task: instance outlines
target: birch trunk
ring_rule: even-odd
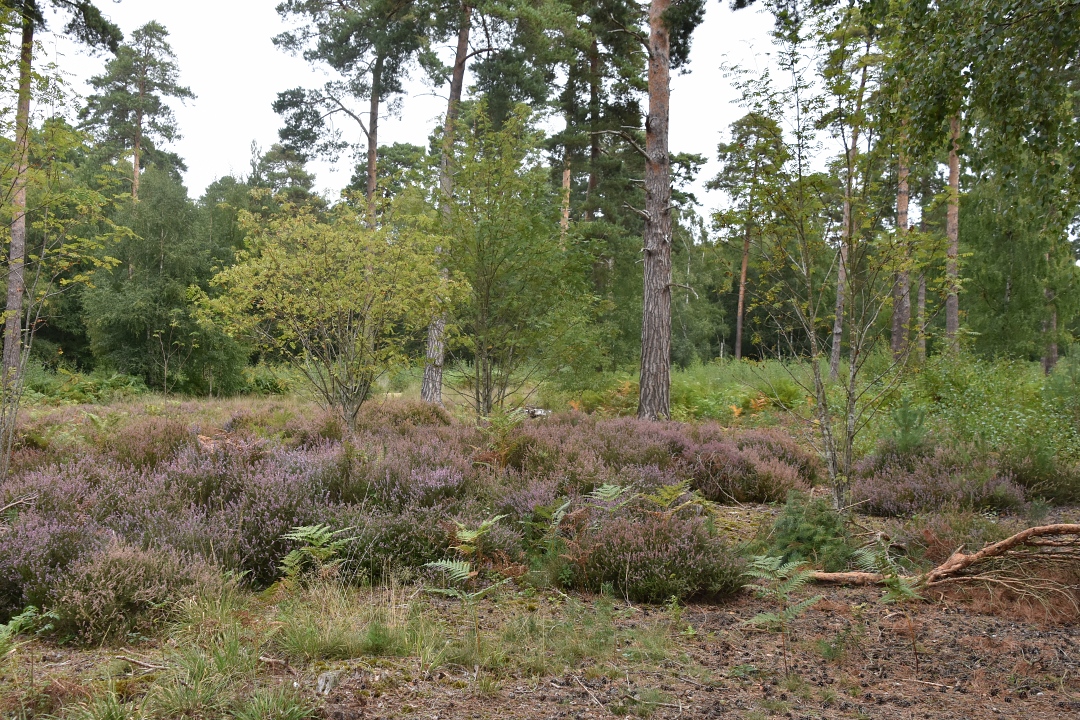
[[[453,186],[451,163],[455,125],[458,115],[468,54],[472,7],[463,4],[461,22],[444,127],[440,166],[441,209],[444,218],[449,218]],[[446,352],[445,336],[446,318],[444,314],[439,314],[429,323],[426,347],[426,359],[420,397],[426,402],[442,405],[443,372]]]
[[[893,309],[891,347],[894,358],[900,359],[907,354],[909,347],[910,317],[910,274],[907,266],[910,256],[910,249],[908,241],[909,211],[910,194],[909,189],[909,170],[905,157],[902,152],[899,159],[897,205],[897,229],[902,252],[902,268],[898,271],[893,296]]]
[[[839,251],[837,281],[837,291],[830,363],[830,380],[836,380],[838,376],[843,332],[843,322],[848,283],[850,252],[854,236],[852,204],[853,200],[855,167],[857,158],[861,115],[868,73],[865,63],[862,70],[851,134],[851,144],[846,151],[846,174],[842,217],[841,244]]]
[[[25,290],[25,259],[27,228],[26,216],[27,208],[27,176],[29,153],[29,122],[31,91],[34,32],[34,20],[25,13],[22,20],[21,48],[19,66],[18,104],[16,114],[16,150],[17,164],[13,187],[11,234],[9,253],[4,335],[2,381],[5,404],[9,393],[17,392],[21,378],[22,360],[22,328],[21,323]]]

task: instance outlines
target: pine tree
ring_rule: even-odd
[[[178,82],[179,72],[172,49],[168,42],[168,32],[161,24],[152,21],[133,32],[131,41],[120,46],[115,57],[107,64],[104,73],[91,79],[91,85],[98,91],[87,99],[87,105],[80,114],[85,127],[95,130],[102,141],[132,152],[132,198],[138,200],[143,155],[153,157],[157,154],[154,141],[172,141],[180,137],[173,112],[164,98],[191,99],[195,97],[191,90]]]

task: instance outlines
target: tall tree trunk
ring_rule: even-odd
[[[133,146],[133,166],[132,199],[138,202],[138,198],[140,183],[140,169],[142,134],[142,115],[141,111],[136,114],[136,122]]]
[[[639,408],[638,417],[651,419],[665,419],[670,417],[671,269],[671,193],[670,160],[668,147],[670,82],[670,37],[664,18],[672,0],[652,0],[649,9],[649,67],[648,74],[649,112],[646,122],[645,210],[644,249],[644,287]]]
[[[924,362],[927,358],[927,345],[926,328],[927,320],[926,309],[927,287],[925,272],[921,272],[919,276],[919,281],[917,299],[917,356],[920,363]]]
[[[960,134],[959,116],[955,116],[950,119],[949,175],[949,190],[947,210],[946,232],[947,238],[946,279],[948,293],[946,298],[945,315],[947,350],[954,353],[959,351],[959,252],[958,230],[959,208],[959,164],[958,149]]]
[[[1054,369],[1058,361],[1059,353],[1057,338],[1057,311],[1055,302],[1056,292],[1048,286],[1044,290],[1044,296],[1047,302],[1049,317],[1043,323],[1043,332],[1046,342],[1042,364],[1045,375],[1049,375]],[[1046,252],[1045,258],[1049,269],[1051,254]]]
[[[589,68],[590,97],[589,104],[590,142],[589,174],[586,195],[586,206],[584,218],[586,222],[591,222],[595,216],[592,204],[598,184],[599,174],[599,163],[601,152],[599,129],[600,101],[600,57],[598,39],[593,37],[589,55]]]
[[[902,253],[902,267],[897,273],[893,294],[893,307],[891,348],[895,359],[901,359],[907,354],[909,345],[910,321],[910,276],[907,264],[910,258],[910,248],[908,240],[909,210],[909,170],[904,152],[900,152],[898,175],[897,210],[897,230]]]
[[[741,264],[737,311],[736,330],[734,356],[737,361],[742,358],[742,343],[745,309],[745,299],[751,239],[751,224],[748,220],[745,228]]]
[[[139,82],[139,109],[136,113],[133,144],[133,163],[132,196],[133,201],[138,201],[138,197],[140,182],[141,150],[143,130],[143,102],[145,95],[145,68]]]
[[[851,133],[851,144],[846,153],[846,174],[842,217],[841,238],[838,261],[837,290],[830,362],[830,380],[836,380],[838,376],[843,332],[843,321],[848,283],[850,252],[854,236],[853,219],[853,207],[854,178],[860,130],[860,120],[868,74],[867,65],[863,66]]]
[[[452,75],[447,111],[445,119],[440,164],[441,207],[444,218],[449,218],[451,210],[450,202],[453,191],[453,182],[451,167],[455,126],[458,115],[468,54],[472,7],[463,4],[455,63]],[[422,401],[442,405],[443,369],[446,349],[445,340],[446,316],[440,313],[429,323],[426,350],[426,360],[421,390]]]
[[[26,214],[27,210],[27,175],[29,156],[29,120],[31,95],[34,30],[34,21],[27,11],[23,11],[19,74],[18,101],[16,115],[16,140],[17,166],[13,186],[12,216],[4,332],[2,383],[5,405],[10,399],[8,393],[17,393],[21,374],[22,336],[21,323],[25,290],[24,272],[27,230]]]
[[[378,129],[381,95],[381,83],[384,61],[383,56],[378,56],[372,70],[372,81],[369,111],[367,161],[367,176],[366,197],[368,205],[369,222],[374,224],[376,211],[375,196],[377,185]]]
[[[562,205],[560,222],[561,238],[561,242],[565,244],[566,236],[568,232],[569,228],[571,204],[571,182],[572,178],[571,157],[571,151],[568,144],[565,150],[564,164],[562,178]]]

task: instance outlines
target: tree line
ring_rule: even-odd
[[[597,373],[636,368],[642,417],[669,417],[670,368],[723,358],[808,358],[823,374],[812,394],[825,404],[829,383],[846,383],[841,426],[854,424],[859,371],[875,353],[887,353],[898,371],[930,353],[974,352],[1042,360],[1048,372],[1070,342],[1077,315],[1077,118],[1073,102],[1080,37],[1080,5],[1052,0],[897,2],[889,0],[770,0],[758,3],[774,15],[774,61],[764,73],[698,68],[741,88],[745,115],[718,133],[719,174],[707,182],[725,195],[722,209],[703,208],[690,190],[706,158],[669,152],[670,75],[688,64],[705,0],[344,0],[285,0],[277,9],[291,29],[273,39],[277,47],[327,71],[321,87],[282,88],[273,107],[283,120],[278,144],[253,150],[250,173],[218,180],[194,201],[182,184],[183,160],[167,148],[180,132],[170,106],[192,99],[162,25],[151,22],[124,38],[91,1],[3,1],[3,90],[12,100],[4,116],[4,207],[8,236],[4,366],[5,408],[14,408],[27,362],[99,367],[135,374],[165,392],[228,394],[243,389],[243,366],[260,360],[293,362],[328,402],[352,414],[388,367],[423,364],[422,398],[442,403],[444,388],[461,394],[483,415],[540,380],[586,388]],[[37,60],[36,41],[50,9],[69,22],[63,31],[104,53],[104,67],[75,117],[60,112],[63,83]],[[379,122],[399,111],[407,80],[423,76],[443,90],[447,110],[425,145],[379,145]],[[357,157],[356,172],[342,199],[320,198],[305,164],[345,153]],[[745,0],[709,12],[747,12]]]

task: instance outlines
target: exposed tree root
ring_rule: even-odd
[[[1080,568],[1080,524],[1056,524],[1029,528],[1001,541],[991,544],[972,554],[965,554],[959,549],[942,564],[917,578],[915,585],[920,588],[930,588],[953,582],[969,583],[980,582],[998,585],[1022,594],[1063,593],[1069,588],[1047,580],[1033,577],[1021,569],[1025,564],[1042,563],[1068,563]],[[813,577],[814,582],[856,585],[873,585],[883,583],[887,577],[881,574],[866,572],[814,572]],[[968,572],[989,561],[1010,560],[1011,569],[998,568],[987,572]]]

